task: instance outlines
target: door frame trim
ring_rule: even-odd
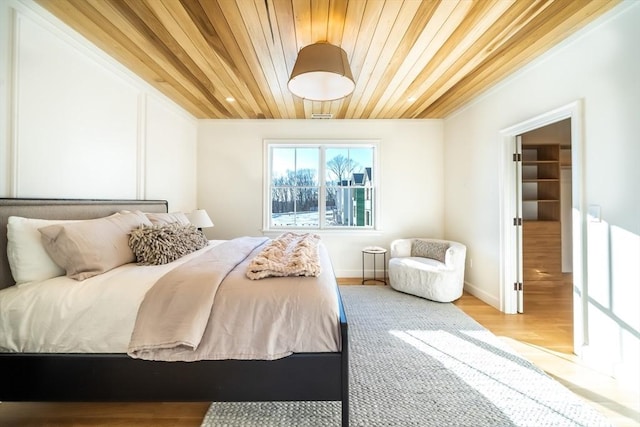
[[[574,347],[577,354],[588,342],[588,330],[587,307],[588,301],[586,297],[588,284],[586,264],[587,236],[586,206],[584,172],[584,120],[582,99],[500,130],[500,172],[499,176],[500,226],[500,310],[508,314],[517,314],[517,292],[513,290],[513,283],[517,277],[516,257],[522,255],[517,253],[516,229],[513,225],[512,219],[516,212],[516,201],[515,166],[513,160],[513,149],[517,135],[569,118],[571,119],[572,200],[573,279]]]

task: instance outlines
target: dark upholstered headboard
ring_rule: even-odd
[[[7,255],[7,222],[9,216],[17,216],[29,218],[52,219],[91,219],[104,217],[122,210],[138,210],[157,213],[168,212],[168,202],[163,200],[91,200],[69,199],[34,199],[0,198],[0,290],[15,284],[9,267]]]

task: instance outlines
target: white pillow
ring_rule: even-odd
[[[173,223],[177,223],[181,225],[190,225],[190,222],[186,215],[182,212],[175,212],[171,213],[144,213],[153,225],[164,225]]]
[[[39,228],[55,224],[67,222],[74,222],[74,220],[50,220],[26,218],[14,216],[9,216],[7,227],[7,256],[12,275],[17,284],[46,279],[64,275],[66,271],[58,266],[47,253],[42,243]]]
[[[153,213],[141,212],[140,210],[136,210],[135,213],[140,213],[145,215],[151,221],[152,225],[165,225],[173,223],[177,223],[181,225],[189,225],[191,224],[186,214],[182,212],[162,213]],[[131,211],[126,210],[122,210],[118,213],[122,214],[131,213]]]

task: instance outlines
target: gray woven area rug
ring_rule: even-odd
[[[385,286],[342,286],[341,291],[349,324],[351,426],[431,426],[438,427],[529,426],[533,427],[552,426],[610,426],[609,422],[595,410],[536,367],[519,356],[495,336],[452,304],[437,303],[397,292]],[[340,426],[340,404],[332,402],[287,402],[283,403],[212,403],[203,422],[202,427]]]

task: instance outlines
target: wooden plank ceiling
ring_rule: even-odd
[[[310,118],[313,113],[331,114],[339,119],[412,118],[443,118],[617,4],[619,0],[252,0],[35,0],[41,5],[198,118]],[[305,101],[292,95],[286,87],[298,50],[319,40],[343,47],[349,59],[356,84],[354,93],[341,100],[326,102]]]

